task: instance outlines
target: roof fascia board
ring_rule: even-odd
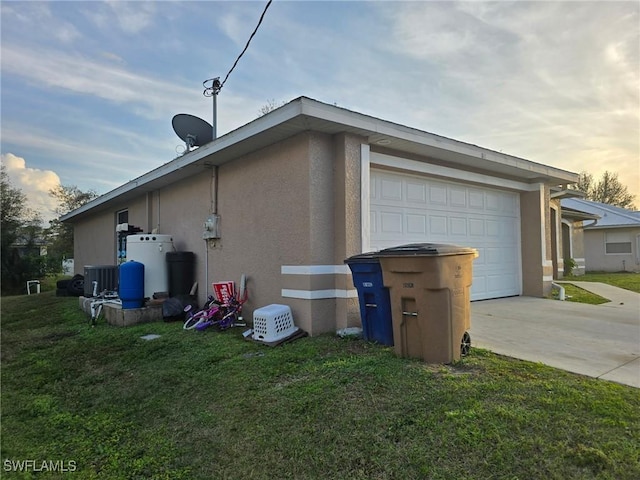
[[[302,113],[307,115],[393,137],[431,147],[444,150],[501,164],[540,174],[543,177],[556,177],[564,180],[568,183],[576,183],[579,178],[578,174],[534,162],[467,143],[412,128],[323,103],[304,97],[302,97]]]
[[[216,153],[226,148],[230,147],[258,134],[266,131],[276,126],[286,122],[301,114],[301,107],[300,103],[295,101],[291,102],[230,132],[208,144],[190,153],[194,155],[192,162],[196,161]]]
[[[225,149],[239,144],[245,140],[298,117],[304,115],[377,134],[385,135],[422,145],[517,168],[538,174],[542,177],[554,177],[563,179],[570,183],[577,183],[578,175],[573,173],[504,154],[466,143],[447,138],[324,103],[305,97],[300,97],[285,105],[234,130],[195,150],[168,162],[153,170],[97,198],[60,218],[64,222],[105,204],[127,193],[149,184]],[[212,164],[216,164],[212,158]]]
[[[584,199],[585,193],[578,190],[568,189],[558,191],[552,191],[550,194],[550,198],[555,199],[562,199],[569,198]]]
[[[578,211],[574,210],[570,210],[565,208],[561,208],[561,214],[562,218],[577,220],[599,220],[601,217],[597,215]]]
[[[640,229],[640,223],[638,224],[625,224],[619,225],[621,224],[609,225],[599,225],[597,224],[593,226],[586,226],[585,225],[584,230],[593,230],[616,229],[625,229],[623,228],[632,229]]]

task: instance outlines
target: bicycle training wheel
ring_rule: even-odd
[[[200,311],[195,314],[186,320],[183,326],[183,329],[188,330],[194,329],[198,325],[203,322],[207,320],[206,312]]]

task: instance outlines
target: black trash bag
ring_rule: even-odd
[[[172,297],[166,299],[162,304],[163,317],[165,321],[175,321],[184,319],[184,306],[182,302],[177,298]]]

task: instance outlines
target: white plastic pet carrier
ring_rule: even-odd
[[[294,325],[291,310],[289,306],[277,304],[272,304],[255,310],[253,314],[253,332],[252,339],[266,343],[277,342],[290,336],[297,332],[298,328]]]

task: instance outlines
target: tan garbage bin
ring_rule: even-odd
[[[468,351],[470,344],[469,330],[470,326],[470,287],[472,283],[472,262],[478,255],[477,250],[453,245],[425,243],[405,245],[380,251],[379,255],[385,287],[389,288],[395,352],[398,356],[423,359],[426,363],[450,363],[457,360]]]

